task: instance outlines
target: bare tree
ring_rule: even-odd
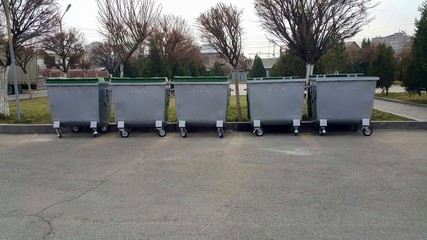
[[[30,46],[27,44],[34,44],[34,40],[51,32],[57,26],[59,17],[59,8],[56,0],[9,0],[8,2],[11,26],[13,46],[14,52],[18,52],[20,48]],[[8,85],[7,77],[4,77],[0,84],[0,114],[9,115],[9,110],[7,98],[7,83]],[[5,64],[6,64],[5,76],[8,76],[9,68],[11,61],[9,51],[9,47],[4,47],[6,58]],[[4,7],[5,1],[2,1],[3,5],[3,10],[0,14],[2,15],[0,18],[4,19],[3,15],[5,14]]]
[[[320,58],[331,46],[338,39],[346,39],[352,37],[361,31],[362,27],[374,19],[368,17],[370,10],[378,4],[372,4],[373,0],[311,0],[255,0],[255,8],[264,29],[282,41],[287,44],[292,53],[301,58],[306,62],[306,70],[307,77],[313,73],[314,66]]]
[[[247,72],[252,68],[253,63],[253,59],[247,58],[243,56],[240,59],[239,57],[238,69],[242,71]]]
[[[114,53],[114,50],[111,45],[107,42],[100,44],[92,50],[91,54],[91,58],[92,58],[94,63],[102,67],[106,68],[110,75],[112,75],[117,68],[120,62],[119,58],[117,57],[119,56]]]
[[[20,67],[22,70],[24,74],[27,83],[28,89],[30,96],[29,95],[30,100],[32,98],[32,94],[31,83],[28,73],[28,68],[31,63],[36,57],[38,53],[38,52],[35,46],[29,46],[27,47],[22,47],[15,53],[16,59],[16,65]]]
[[[99,17],[99,21],[102,27],[101,34],[105,36],[109,41],[114,50],[114,53],[118,55],[121,61],[120,64],[120,77],[123,77],[124,65],[138,49],[140,49],[144,42],[151,33],[154,25],[160,14],[161,10],[160,6],[155,3],[155,0],[97,0]]]
[[[210,43],[219,54],[223,58],[233,67],[233,71],[236,71],[242,50],[242,37],[243,31],[241,19],[243,12],[242,10],[238,10],[234,5],[226,5],[223,3],[218,3],[213,7],[212,7],[207,11],[199,15],[197,19],[198,28],[201,33],[202,39]],[[243,122],[240,100],[239,86],[237,78],[234,79],[236,95],[236,101],[238,113],[238,120]]]
[[[150,39],[150,41],[156,45],[159,49],[164,60],[169,66],[173,66],[180,63],[187,62],[194,57],[195,49],[199,49],[191,33],[191,30],[186,20],[179,16],[169,15],[164,15],[160,20]]]
[[[79,59],[78,64],[83,71],[84,73],[84,77],[87,77],[88,72],[92,69],[93,63],[92,59],[90,57],[87,53],[83,53],[85,54]]]
[[[46,37],[43,42],[43,46],[45,50],[55,53],[58,57],[55,61],[55,67],[63,72],[65,77],[68,77],[68,71],[71,65],[77,64],[84,54],[84,41],[80,33],[75,29],[70,29],[65,31],[54,34]]]

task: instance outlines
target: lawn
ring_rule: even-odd
[[[409,93],[390,93],[387,95],[381,93],[377,93],[376,96],[377,97],[385,98],[402,101],[405,102],[423,104],[427,104],[427,93],[423,93],[420,95],[414,94],[410,95]]]
[[[21,111],[24,112],[24,121],[21,123],[32,124],[48,124],[52,123],[49,107],[48,98],[43,96],[42,98],[28,99],[20,101],[21,105]],[[374,109],[372,120],[375,121],[410,121],[410,119],[383,112]],[[238,119],[237,114],[236,100],[235,96],[231,96],[229,105],[228,109],[227,122],[237,122]],[[8,117],[0,116],[0,123],[6,123],[10,124],[15,123],[19,123],[16,119],[16,108],[15,101],[10,101],[10,116]],[[168,112],[168,122],[176,122],[175,103],[175,99],[171,97]],[[242,113],[244,118],[243,121],[248,121],[247,110],[247,100],[246,96],[241,96]],[[302,120],[309,120],[306,113],[306,108],[304,109]],[[112,122],[114,122],[114,108],[112,114]]]

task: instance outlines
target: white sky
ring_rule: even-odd
[[[245,33],[243,37],[244,53],[247,56],[253,58],[255,54],[265,57],[273,57],[274,51],[278,57],[278,48],[268,41],[266,37],[267,34],[260,26],[259,20],[255,13],[253,5],[253,0],[212,0],[207,1],[203,0],[157,0],[158,3],[162,5],[162,14],[168,14],[170,13],[184,17],[192,27],[194,35],[198,38],[198,33],[195,25],[195,18],[202,12],[207,10],[218,2],[231,3],[241,9],[243,9],[243,25]],[[418,7],[422,4],[423,0],[382,0],[380,4],[372,11],[371,16],[376,18],[369,25],[365,26],[362,32],[355,36],[352,40],[359,42],[364,38],[373,38],[373,37],[390,35],[398,31],[404,31],[411,36],[414,32],[414,21],[420,17]],[[63,18],[63,25],[66,27],[74,27],[83,32],[87,43],[98,40],[102,40],[101,36],[98,32],[99,26],[97,18],[98,14],[96,0],[60,0],[63,10],[71,3],[73,5]]]

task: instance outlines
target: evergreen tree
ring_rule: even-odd
[[[266,77],[266,70],[262,62],[261,58],[257,55],[256,54],[252,68],[249,72],[249,76],[252,77],[256,78],[259,77]]]
[[[350,61],[349,56],[346,50],[345,44],[343,40],[339,40],[341,41],[336,42],[332,48],[328,49],[326,53],[322,56],[317,64],[314,71],[319,74],[326,74],[345,73],[350,70]]]
[[[281,54],[279,59],[274,65],[271,72],[271,76],[279,77],[280,76],[305,76],[305,68],[306,66],[304,61],[290,52],[291,51],[287,50],[285,52]]]
[[[376,76],[380,78],[377,84],[377,88],[382,88],[388,96],[388,90],[395,80],[396,66],[394,55],[394,53],[391,47],[384,44],[379,44],[377,47],[376,52],[368,68],[368,74],[371,75]]]
[[[124,69],[124,77],[140,77],[140,73],[139,66],[142,64],[143,60],[142,56],[137,56],[139,57],[134,57],[130,58],[127,62],[123,63]],[[120,69],[116,69],[116,76],[119,76],[120,74]]]
[[[408,92],[413,93],[421,94],[422,90],[427,92],[427,1],[425,1],[419,9],[421,16],[420,20],[417,20],[415,24],[416,26],[416,31],[411,51],[411,55],[409,57],[406,61],[403,68],[403,85]]]
[[[363,73],[364,75],[368,75],[368,68],[371,61],[374,55],[375,49],[375,48],[370,40],[371,39],[363,39],[361,46],[361,47],[362,48],[355,52],[351,53],[349,57],[350,59],[350,66],[349,73]]]
[[[166,65],[161,56],[160,51],[154,44],[151,44],[148,57],[147,58],[143,65],[141,72],[141,76],[146,77],[166,77],[171,78],[171,73],[170,68]]]
[[[212,76],[224,76],[225,74],[223,66],[219,61],[216,61],[214,64],[214,66],[210,71],[209,75]]]

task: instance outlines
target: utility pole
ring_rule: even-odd
[[[11,63],[12,79],[14,83],[14,89],[16,102],[16,106],[17,118],[20,123],[22,120],[22,114],[20,110],[19,89],[18,90],[17,76],[15,59],[14,50],[13,40],[11,31],[10,18],[10,13],[9,2],[6,0],[2,0],[2,2],[5,14],[7,27],[8,34],[8,38],[10,55]]]

